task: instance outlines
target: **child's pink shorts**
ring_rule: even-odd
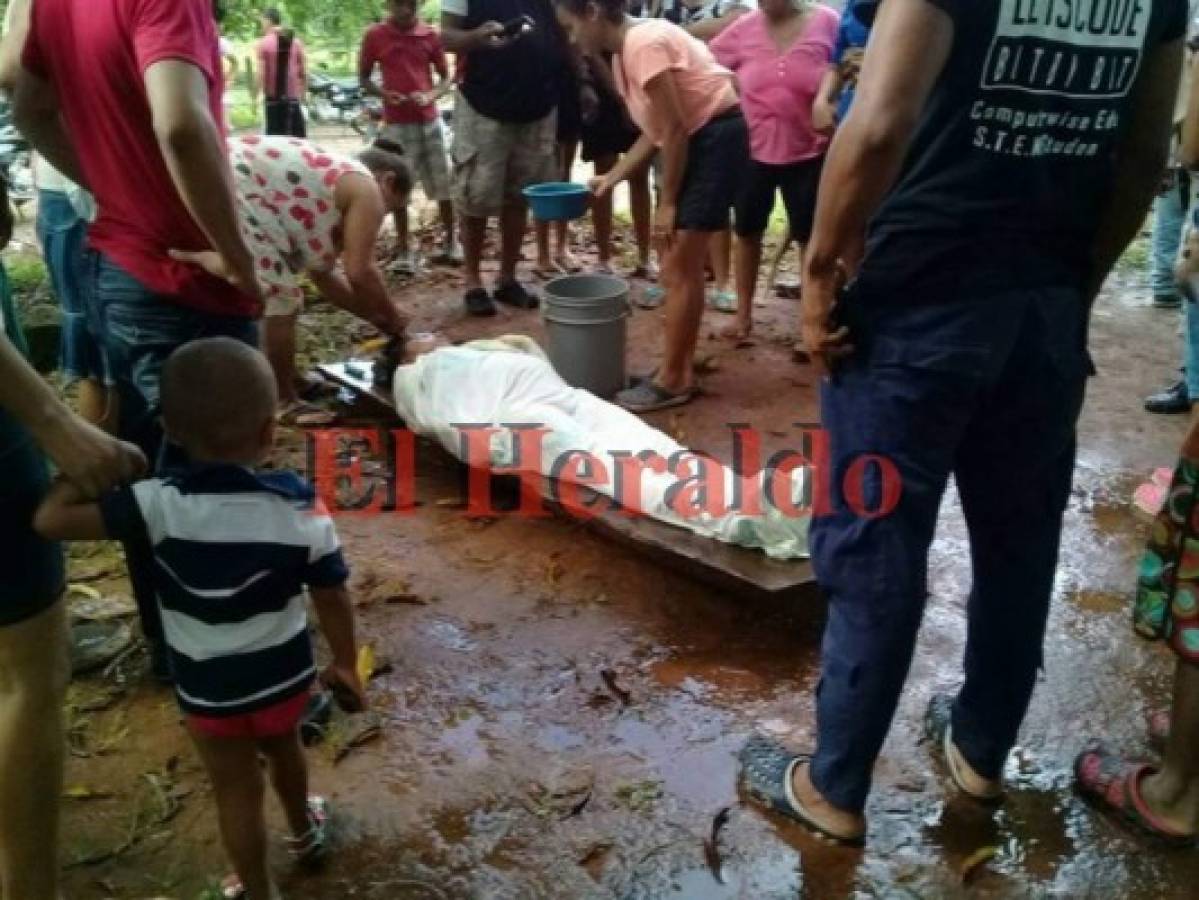
[[[189,714],[184,717],[187,727],[200,737],[231,739],[241,738],[254,739],[277,737],[287,734],[298,728],[309,698],[310,694],[306,691],[272,706],[250,713],[226,717],[214,717]]]

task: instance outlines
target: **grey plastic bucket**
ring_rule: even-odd
[[[630,313],[627,282],[612,275],[566,275],[551,281],[544,287],[543,312],[548,338],[548,355],[556,371],[571,386],[585,389],[602,398],[609,398],[627,385],[625,363],[627,320]]]

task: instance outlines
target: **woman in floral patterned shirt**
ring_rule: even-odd
[[[230,139],[229,148],[242,228],[247,244],[255,256],[265,298],[263,347],[277,378],[282,409],[287,414],[305,413],[298,394],[295,368],[296,320],[305,299],[299,276],[306,275],[324,299],[374,324],[386,335],[401,336],[406,321],[391,299],[375,257],[375,242],[386,215],[406,207],[412,184],[411,173],[400,155],[372,146],[354,158],[325,151],[310,142],[288,137],[249,136]],[[214,253],[174,253],[177,258],[198,263],[211,271],[221,263]]]

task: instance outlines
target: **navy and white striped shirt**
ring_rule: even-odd
[[[315,507],[312,488],[292,472],[259,473],[236,465],[201,465],[182,469],[114,491],[101,501],[108,536],[124,541],[149,542],[155,561],[155,581],[180,704],[186,712],[208,716],[232,716],[260,710],[290,698],[307,689],[315,677],[315,664],[307,624],[305,587],[335,587],[349,578],[332,518]]]

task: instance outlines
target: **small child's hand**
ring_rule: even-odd
[[[363,712],[367,707],[365,692],[354,666],[349,667],[332,664],[321,673],[320,680],[325,687],[332,692],[337,703],[347,713]]]

